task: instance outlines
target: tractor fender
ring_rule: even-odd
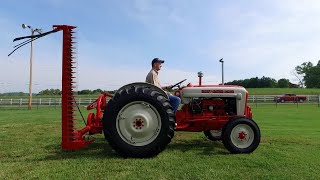
[[[163,95],[163,96],[168,98],[168,96],[166,92],[162,89],[152,84],[144,82],[134,82],[136,83],[132,83],[125,85],[118,89],[116,93],[120,93],[122,91],[126,89],[129,89],[131,87],[136,87],[151,88],[151,89],[156,91]]]

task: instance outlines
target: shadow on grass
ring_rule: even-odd
[[[210,155],[208,156],[215,155],[224,155],[229,154],[229,153],[221,142],[217,141],[213,141],[200,139],[193,139],[191,140],[178,140],[173,142],[168,145],[166,150],[169,151],[179,151],[183,153],[190,152],[196,153],[199,155]]]
[[[75,159],[87,158],[90,159],[113,158],[124,158],[118,154],[111,148],[107,142],[99,139],[97,141],[82,149],[74,151],[70,151],[62,150],[60,144],[52,144],[45,147],[45,148],[49,154],[45,157],[36,160],[44,161],[49,160]],[[165,151],[169,152],[172,151],[179,151],[183,153],[190,152],[200,155],[210,156],[215,155],[222,155],[229,154],[221,142],[215,142],[207,140],[199,139],[194,139],[192,140],[179,140],[173,141],[166,147]]]
[[[107,142],[103,141],[96,141],[98,142],[94,142],[86,147],[82,149],[78,150],[62,150],[61,148],[61,144],[54,144],[46,146],[45,149],[48,150],[48,156],[45,157],[39,160],[51,160],[72,159],[87,158],[91,159],[112,158],[123,158],[120,156],[111,148]]]

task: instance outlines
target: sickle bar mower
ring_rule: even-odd
[[[90,135],[98,133],[102,133],[102,120],[103,112],[106,106],[107,98],[108,97],[112,98],[112,96],[108,94],[101,94],[99,98],[94,102],[90,104],[86,109],[89,110],[96,108],[96,114],[90,112],[87,119],[86,127],[77,131],[75,123],[77,121],[76,116],[76,110],[77,104],[75,99],[76,95],[75,87],[76,87],[75,80],[76,76],[75,72],[76,68],[75,53],[75,41],[74,32],[75,26],[63,25],[53,25],[53,30],[37,35],[27,36],[15,38],[13,41],[18,41],[24,39],[28,39],[13,47],[15,48],[8,56],[12,54],[18,49],[27,44],[35,40],[45,36],[59,31],[63,31],[62,66],[62,149],[67,150],[75,150],[80,149],[93,142],[96,139],[86,140],[85,135],[87,133]]]
[[[90,104],[86,109],[89,110],[96,108],[97,110],[96,114],[90,112],[87,118],[87,122],[86,127],[80,130],[76,130],[75,124],[76,120],[76,106],[77,106],[75,98],[76,97],[76,93],[74,89],[76,87],[75,83],[75,62],[76,64],[74,53],[75,47],[75,43],[74,30],[76,27],[72,26],[60,25],[56,25],[53,27],[57,30],[63,30],[62,67],[62,149],[67,150],[75,150],[80,149],[86,146],[94,141],[96,139],[86,140],[84,135],[87,133],[91,134],[102,133],[102,124],[101,119],[107,102],[106,97],[113,97],[108,94],[103,94],[94,102]]]
[[[68,149],[73,150],[78,149],[92,142],[93,141],[86,141],[80,136],[79,132],[75,130],[76,112],[75,114],[76,108],[75,93],[74,89],[75,87],[75,68],[76,63],[74,53],[75,48],[75,44],[74,29],[77,27],[71,26],[65,26],[53,26],[57,29],[63,31],[62,64],[62,149]]]

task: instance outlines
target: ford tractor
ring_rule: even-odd
[[[91,135],[99,133],[103,133],[110,146],[121,155],[125,157],[135,157],[142,158],[155,156],[164,150],[174,136],[175,131],[180,131],[203,132],[208,139],[215,141],[221,141],[228,150],[232,153],[251,153],[257,148],[260,142],[260,131],[258,126],[252,118],[252,113],[251,109],[248,105],[248,93],[245,88],[238,86],[214,85],[202,85],[202,76],[199,76],[199,85],[188,84],[182,87],[184,80],[177,83],[171,88],[175,89],[172,93],[181,98],[181,107],[175,114],[168,100],[167,92],[151,84],[140,82],[126,85],[118,89],[116,93],[112,95],[104,93],[100,95],[98,99],[87,106],[88,110],[96,109],[95,113],[92,112],[88,114],[85,128],[78,130],[75,125],[76,120],[77,105],[75,94],[76,81],[74,47],[75,41],[74,30],[77,27],[65,25],[54,25],[52,31],[38,35],[16,38],[14,41],[28,38],[28,40],[16,46],[18,48],[34,40],[46,35],[60,31],[63,31],[62,66],[62,149],[67,150],[76,150],[86,146],[94,141],[94,139],[86,139],[87,135]]]

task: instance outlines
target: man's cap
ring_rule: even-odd
[[[158,58],[154,58],[152,61],[152,65],[156,63],[164,63],[165,61]]]

